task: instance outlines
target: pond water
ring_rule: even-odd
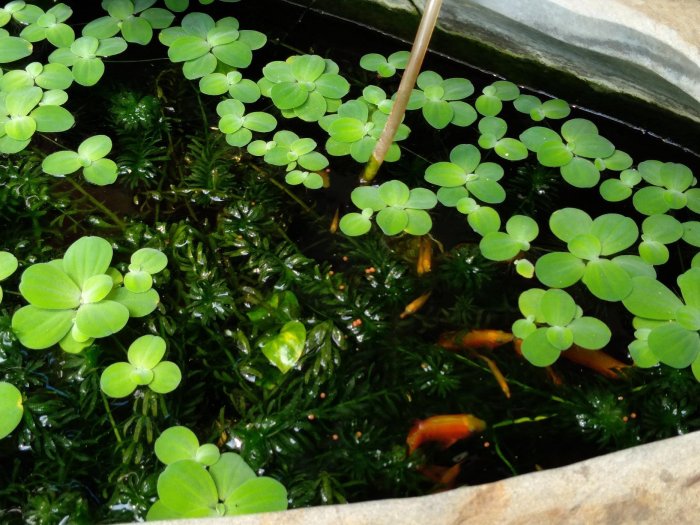
[[[126,272],[130,253],[147,245],[168,255],[168,268],[153,278],[161,303],[151,315],[130,321],[125,329],[73,355],[57,349],[26,350],[12,333],[11,314],[26,302],[17,291],[21,271],[2,283],[5,293],[0,314],[0,378],[21,387],[26,416],[15,432],[0,442],[0,521],[8,523],[105,523],[141,520],[156,497],[156,479],[164,467],[153,454],[154,441],[168,426],[187,425],[200,440],[240,454],[257,473],[276,478],[287,487],[291,507],[421,495],[461,485],[477,484],[573,462],[700,428],[700,410],[695,402],[700,388],[690,369],[629,367],[615,379],[561,358],[550,370],[533,366],[515,352],[510,341],[497,349],[449,348],[444,333],[487,329],[509,331],[517,318],[519,292],[535,285],[516,274],[512,263],[486,260],[479,252],[480,237],[454,208],[435,211],[431,241],[409,235],[385,236],[376,227],[360,238],[329,231],[335,217],[355,210],[349,198],[362,166],[346,157],[330,157],[329,188],[314,191],[284,184],[284,170],[225,142],[217,127],[216,98],[202,95],[167,58],[165,47],[156,42],[104,61],[108,70],[98,89],[71,87],[69,104],[78,124],[67,133],[39,137],[25,154],[0,157],[0,227],[4,233],[0,249],[14,252],[23,268],[58,257],[78,237],[97,234],[111,241],[119,269]],[[263,31],[269,38],[244,76],[257,81],[266,62],[311,52],[336,61],[355,98],[366,83],[378,83],[390,93],[399,81],[379,78],[357,66],[367,52],[387,54],[409,47],[389,36],[287,3],[246,1],[209,10],[216,16],[236,15],[242,28]],[[606,203],[596,188],[577,189],[564,182],[557,168],[544,168],[531,159],[511,164],[484,150],[482,159],[503,164],[506,199],[497,209],[503,219],[518,213],[535,217],[542,231],[530,252],[537,256],[562,248],[547,228],[547,218],[556,208],[579,207],[594,217],[603,213],[637,214],[630,203]],[[110,364],[123,359],[131,341],[146,333],[165,338],[168,358],[182,369],[182,384],[170,394],[158,395],[143,387],[124,399],[110,399],[100,391],[100,374]],[[405,120],[412,130],[398,162],[383,165],[377,183],[399,178],[411,187],[426,186],[423,176],[430,163],[447,160],[454,145],[478,142],[476,125],[432,130],[415,110]],[[98,188],[73,175],[78,184],[41,174],[39,159],[63,145],[71,148],[95,132],[112,136],[120,177],[115,185]],[[650,159],[684,164],[700,174],[700,154],[627,124],[625,115],[608,118],[573,105],[570,118],[585,118],[637,163]],[[416,421],[443,414],[470,414],[486,422],[486,429],[447,447],[433,440],[407,456],[406,439]],[[630,365],[627,346],[635,335],[622,304],[595,300],[580,282],[568,290],[585,313],[603,319],[613,331],[606,353]],[[261,351],[291,318],[305,325],[307,345],[284,374]],[[467,77],[477,92],[500,77],[430,53],[423,66],[447,77]],[[671,247],[672,260],[658,272],[668,282],[687,268],[697,249],[679,242]],[[278,129],[291,129],[324,145],[326,135],[316,124],[277,116]],[[534,123],[507,103],[502,114],[513,138]],[[422,241],[432,247],[432,271],[417,271]],[[268,98],[250,106],[277,114]],[[73,7],[80,21],[95,18],[82,7]],[[420,297],[428,299],[413,313],[404,309]],[[678,218],[694,220],[687,209]],[[558,120],[544,124],[560,129]]]

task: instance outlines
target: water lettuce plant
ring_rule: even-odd
[[[584,211],[573,208],[564,208],[553,213],[549,221],[550,229],[561,240],[567,243],[568,252],[554,252],[546,254],[538,259],[535,266],[538,279],[547,286],[565,288],[570,286],[581,280],[594,296],[606,301],[619,301],[628,296],[632,289],[632,277],[641,274],[654,274],[653,269],[637,257],[633,256],[619,256],[611,259],[607,258],[628,248],[637,240],[639,233],[636,223],[628,217],[618,214],[605,214],[593,219]]]
[[[477,113],[471,105],[463,101],[474,92],[473,84],[466,78],[454,78],[444,79],[437,73],[433,71],[424,71],[417,78],[418,89],[413,90],[407,109],[421,109],[422,114],[428,124],[437,129],[443,129],[449,124],[461,127],[470,126],[477,118]]]
[[[258,477],[239,455],[231,452],[219,453],[214,445],[200,445],[196,436],[185,427],[171,427],[162,433],[156,442],[156,454],[167,466],[158,478],[157,487],[159,499],[151,506],[146,517],[147,521],[183,518],[228,516],[285,510],[287,506],[287,491],[277,480],[264,476]]]
[[[12,317],[12,328],[22,344],[28,348],[37,349],[49,348],[57,343],[67,352],[79,352],[97,338],[103,338],[120,331],[131,317],[142,317],[152,312],[160,301],[156,291],[151,288],[139,293],[135,293],[120,285],[121,275],[110,267],[113,253],[110,243],[101,237],[89,236],[77,240],[69,246],[63,258],[30,266],[22,273],[19,289],[21,294],[30,304],[19,309]]]
[[[386,57],[378,53],[370,53],[363,55],[360,59],[359,63],[362,68],[372,72],[376,72],[381,78],[389,78],[395,75],[398,70],[405,69],[410,55],[409,51],[396,51]]]
[[[179,385],[182,376],[179,367],[171,361],[162,361],[166,348],[166,341],[159,336],[145,335],[136,339],[129,347],[127,357],[128,362],[117,362],[110,365],[103,371],[100,380],[100,387],[105,394],[114,398],[122,398],[128,396],[141,386],[146,386],[151,390],[160,394],[165,394],[173,391]]]
[[[171,26],[159,32],[159,40],[168,47],[168,56],[174,63],[183,63],[183,74],[190,80],[198,79],[215,72],[219,62],[234,68],[247,68],[252,61],[252,52],[264,46],[266,42],[265,35],[257,31],[240,29],[238,20],[233,17],[226,17],[216,21],[206,13],[192,12],[184,15],[180,26]]]
[[[597,126],[587,119],[575,118],[566,121],[561,128],[561,135],[551,129],[540,126],[531,127],[520,135],[520,140],[526,145],[528,149],[536,153],[538,161],[543,165],[549,167],[559,167],[563,178],[574,187],[583,188],[595,187],[600,179],[600,171],[591,159],[605,159],[614,155],[615,147],[608,139],[599,135]]]
[[[46,156],[41,164],[44,172],[54,176],[62,177],[82,169],[84,178],[93,184],[101,186],[112,184],[116,181],[118,168],[115,162],[105,157],[109,154],[112,148],[112,141],[107,135],[96,135],[86,139],[78,146],[77,151],[67,150],[58,151]]]
[[[633,291],[622,301],[626,308],[635,315],[634,324],[636,329],[635,338],[628,349],[640,366],[649,367],[661,362],[675,368],[684,368],[690,365],[695,376],[700,380],[700,333],[700,268],[692,268],[678,276],[677,283],[682,295],[682,300],[667,287],[652,277],[640,276],[633,278]]]
[[[388,120],[388,115],[379,110],[370,111],[369,106],[362,100],[351,100],[344,103],[337,109],[337,113],[323,117],[319,121],[319,125],[330,134],[325,144],[326,151],[331,155],[336,156],[349,155],[358,162],[367,162],[376,146]],[[401,151],[397,143],[407,138],[410,132],[408,126],[401,124],[388,151],[385,160],[391,162],[397,161],[400,157]]]
[[[263,69],[264,76],[259,82],[262,94],[271,98],[276,107],[282,110],[282,115],[286,117],[295,116],[306,121],[317,121],[327,113],[336,111],[342,98],[349,92],[349,83],[343,77],[338,74],[339,68],[334,62],[316,55],[290,56],[286,61],[274,61],[267,64]]]
[[[528,361],[537,366],[547,366],[553,364],[563,352],[575,345],[586,350],[600,350],[610,341],[611,333],[606,324],[594,317],[583,316],[581,309],[567,292],[557,289],[542,290],[536,287],[522,293],[518,300],[519,309],[526,318],[515,321],[512,327],[513,335],[522,339],[521,353]]]
[[[351,195],[352,202],[361,209],[361,213],[352,212],[342,217],[339,225],[341,230],[348,235],[355,236],[365,234],[371,227],[371,219],[376,211],[376,223],[386,235],[395,235],[404,232],[414,235],[424,235],[431,229],[432,221],[429,214],[425,211],[434,207],[437,203],[437,197],[432,191],[422,188],[411,189],[401,181],[394,180],[386,182],[379,186],[368,186],[355,188]]]

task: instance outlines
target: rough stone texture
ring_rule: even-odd
[[[553,524],[617,525],[660,524],[689,525],[698,523],[700,515],[700,431],[691,434],[625,450],[560,468],[520,476],[489,484],[462,488],[430,496],[313,508],[233,518],[206,519],[156,523],[178,525],[313,525],[317,524],[352,525],[395,525],[400,524],[423,525],[508,525]]]
[[[599,87],[625,93],[700,122],[700,0],[444,0],[439,25],[442,30],[479,41],[507,54],[537,61],[558,70],[570,73]],[[364,2],[378,4],[389,10],[414,14],[423,8],[425,0],[364,0]],[[357,10],[361,0],[315,0],[314,4],[329,10],[352,16],[352,10]],[[311,0],[299,0],[308,4]]]

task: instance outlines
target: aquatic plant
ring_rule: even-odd
[[[81,238],[70,245],[63,258],[30,266],[22,274],[19,289],[22,295],[30,304],[19,309],[12,317],[12,327],[22,344],[33,349],[49,348],[57,343],[67,352],[79,352],[98,338],[106,337],[120,331],[131,317],[144,317],[155,309],[159,301],[158,293],[150,287],[139,286],[140,292],[134,292],[122,285],[123,279],[118,271],[110,267],[112,256],[112,248],[106,239],[92,236]]]
[[[127,355],[128,362],[117,362],[110,365],[103,371],[100,380],[100,386],[103,392],[112,398],[120,398],[128,396],[139,386],[146,386],[155,392],[163,394],[173,391],[179,384],[181,380],[181,372],[177,365],[170,361],[162,361],[166,348],[166,343],[164,339],[158,336],[144,335],[135,340],[129,347]]]
[[[158,499],[148,511],[147,520],[157,520],[190,517],[230,516],[287,509],[287,491],[278,481],[266,476],[258,477],[239,455],[231,452],[220,454],[216,446],[210,444],[200,445],[195,434],[184,426],[166,429],[155,443],[156,456],[167,466],[158,478]]]

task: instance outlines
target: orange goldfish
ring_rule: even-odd
[[[430,296],[432,292],[428,291],[409,303],[405,308],[403,312],[400,314],[400,318],[403,319],[417,312],[425,304],[427,300]]]
[[[457,414],[455,415],[443,415],[433,416],[426,419],[416,421],[409,432],[406,440],[408,447],[408,454],[411,454],[424,443],[429,442],[439,442],[444,448],[448,448],[459,440],[469,438],[473,433],[482,432],[486,427],[486,423],[482,420],[472,415],[466,414]]]
[[[513,340],[513,334],[499,330],[485,329],[481,330],[473,330],[466,332],[462,331],[458,332],[449,332],[441,335],[438,341],[439,345],[448,350],[475,349],[484,348],[491,350],[510,342]]]

